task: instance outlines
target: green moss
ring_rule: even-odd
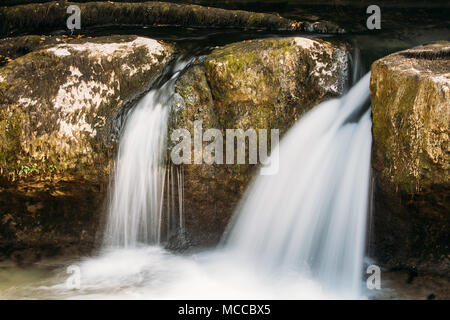
[[[296,22],[273,14],[263,13],[254,13],[243,11],[228,10],[216,8],[211,8],[195,5],[183,5],[166,2],[117,2],[113,4],[106,2],[92,2],[82,1],[88,3],[79,3],[78,5],[83,13],[83,26],[88,27],[106,25],[140,24],[150,26],[162,24],[199,27],[263,28],[268,30],[289,29]],[[59,29],[64,28],[67,17],[66,8],[55,1],[49,3],[24,5],[9,7],[0,7],[0,33],[7,34],[14,32],[29,32],[40,28],[45,29]]]
[[[0,145],[0,168],[8,174],[15,174],[20,165],[20,155],[22,151],[20,142],[22,134],[22,126],[24,115],[20,110],[10,106],[1,105],[0,114],[0,141],[2,142]]]
[[[1,78],[7,80],[0,83],[0,105],[2,116],[0,141],[2,145],[0,163],[3,173],[24,177],[31,174],[45,178],[57,171],[65,176],[69,176],[96,181],[108,170],[110,158],[113,154],[109,139],[112,120],[124,102],[134,99],[152,83],[167,61],[172,49],[169,45],[167,50],[157,58],[161,63],[152,64],[149,70],[142,69],[132,75],[123,70],[123,56],[102,57],[101,61],[91,58],[88,51],[82,51],[66,56],[57,56],[46,50],[32,52],[17,59],[0,69]],[[72,74],[71,67],[80,71],[80,82],[96,81],[99,85],[92,89],[106,98],[97,108],[90,108],[94,101],[85,100],[83,109],[67,114],[59,108],[55,108],[54,101],[63,85],[70,85],[69,78]],[[60,121],[76,124],[82,116],[87,125],[96,130],[95,137],[89,132],[75,131],[75,139],[61,134]],[[138,47],[127,55],[127,65],[137,67],[149,64],[149,53],[147,47]],[[89,42],[100,43],[116,43],[133,41],[137,36],[114,36],[91,39],[77,39],[79,43]],[[17,121],[14,111],[24,116],[21,121]],[[20,99],[31,102],[23,105],[16,105]],[[112,73],[117,78],[111,83]],[[105,85],[109,90],[97,88]]]
[[[285,78],[295,76],[296,71],[292,70],[292,74],[287,75],[280,65],[280,59],[295,59],[298,55],[297,48],[292,39],[287,39],[269,39],[245,41],[233,44],[214,50],[205,62],[208,79],[210,83],[213,97],[218,106],[220,123],[223,128],[235,128],[237,124],[243,129],[252,128],[280,128],[283,133],[293,122],[296,117],[297,107],[304,107],[291,99],[295,97],[295,92],[282,90],[280,81],[298,82],[296,78]]]

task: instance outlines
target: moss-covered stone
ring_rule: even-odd
[[[38,201],[36,193],[45,200],[39,218],[49,222],[48,228],[59,234],[54,239],[63,237],[65,228],[61,224],[63,220],[49,217],[58,214],[55,208],[66,204],[73,220],[66,223],[72,226],[81,220],[73,217],[78,213],[93,223],[100,217],[99,211],[105,197],[115,146],[111,138],[114,131],[114,122],[121,109],[145,91],[157,77],[171,57],[173,50],[171,46],[152,39],[133,36],[114,36],[89,39],[75,39],[70,43],[64,43],[31,52],[12,61],[0,69],[0,224],[3,216],[9,214],[15,223],[14,238],[2,239],[1,241],[17,242],[18,246],[26,244],[18,238],[17,233],[29,234],[29,240],[26,245],[31,246],[36,237],[45,237],[49,242],[51,238],[43,228],[40,235],[24,231],[31,226],[21,216],[28,213],[20,211],[24,208],[15,204],[30,196],[31,203]],[[75,235],[75,228],[69,234]],[[96,193],[85,198],[91,192]],[[17,198],[13,200],[15,191]]]
[[[8,107],[0,109],[0,141],[2,142],[0,146],[0,161],[2,169],[8,175],[14,176],[19,162],[19,156],[22,151],[20,142],[22,134],[22,125],[25,120],[22,112],[12,106],[11,109],[8,105]]]
[[[179,78],[176,91],[183,99],[175,110],[171,127],[188,129],[193,135],[194,120],[203,120],[203,130],[214,128],[221,130],[224,137],[227,129],[279,129],[281,134],[285,133],[302,115],[324,99],[337,96],[343,92],[347,78],[347,52],[344,45],[334,45],[328,42],[303,38],[275,38],[269,39],[246,41],[232,44],[213,50],[204,62],[198,62]],[[255,171],[257,165],[241,164],[228,165],[224,164],[183,165],[185,179],[184,196],[185,222],[191,240],[209,244],[217,242]]]
[[[16,139],[11,147],[16,152],[13,161],[6,161],[6,157],[2,156],[4,162],[0,164],[4,175],[15,175],[22,165],[38,164],[37,173],[44,176],[46,164],[51,163],[59,170],[66,174],[73,173],[77,178],[97,180],[99,176],[105,176],[107,169],[109,142],[112,120],[122,106],[144,90],[159,73],[170,55],[171,49],[153,40],[128,36],[117,38],[87,39],[82,43],[63,44],[28,54],[17,59],[0,69],[0,95],[2,104],[1,115],[4,130],[2,133],[12,144],[13,130],[20,130],[20,139]],[[15,125],[11,122],[22,114],[22,121]]]
[[[449,268],[450,264],[448,255],[450,240],[450,151],[449,147],[450,101],[450,45],[443,42],[396,53],[375,62],[372,67],[371,90],[373,121],[373,164],[376,180],[376,227],[378,255],[383,257],[385,262],[417,266],[430,269]]]
[[[320,40],[312,40],[304,38],[278,38],[246,41],[230,45],[214,50],[205,62],[207,75],[222,123],[225,128],[229,125],[241,128],[280,128],[282,132],[287,129],[286,123],[292,124],[294,120],[315,105],[324,98],[337,96],[343,92],[347,78],[347,54],[345,48]]]
[[[68,16],[66,10],[68,5],[77,4],[80,8],[83,28],[106,25],[116,26],[133,24],[147,26],[170,25],[193,27],[208,27],[280,30],[289,30],[326,33],[336,33],[344,31],[337,27],[327,22],[305,23],[287,19],[275,14],[257,13],[238,10],[230,10],[192,5],[179,4],[167,2],[99,2],[76,3],[52,1],[40,4],[32,4],[7,7],[0,7],[0,34],[7,35],[14,33],[29,33],[38,30],[56,30],[66,29],[66,21]]]

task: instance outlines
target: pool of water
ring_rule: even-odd
[[[27,266],[19,266],[10,261],[0,262],[0,299],[339,299],[346,298],[323,290],[319,284],[296,272],[280,275],[269,275],[256,272],[250,265],[238,264],[224,252],[215,253],[208,251],[185,255],[173,254],[159,247],[146,246],[134,249],[108,250],[93,258],[71,258],[49,259]],[[406,271],[381,272],[381,290],[364,290],[361,299],[450,299],[450,278],[433,275],[413,275]],[[69,266],[80,268],[80,289],[74,288],[70,278],[75,274],[67,272]]]

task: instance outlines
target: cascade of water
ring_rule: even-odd
[[[370,74],[366,74],[344,97],[322,103],[305,116],[288,133],[278,147],[280,166],[278,174],[270,176],[258,176],[248,191],[233,219],[225,240],[225,247],[242,260],[247,260],[265,268],[269,271],[277,270],[283,273],[293,270],[305,273],[318,280],[324,288],[350,296],[358,296],[361,280],[370,176],[371,132],[370,110],[367,109],[369,96],[368,90]]]
[[[169,232],[175,220],[180,222],[178,227],[183,228],[182,207],[182,172],[177,168],[174,173],[174,168],[167,164],[166,154],[167,146],[168,117],[171,106],[174,100],[176,81],[180,73],[190,62],[178,62],[171,71],[170,78],[161,87],[150,90],[140,101],[128,116],[121,137],[115,167],[115,172],[110,193],[110,199],[106,229],[104,241],[106,246],[123,247],[135,247],[138,243],[155,244],[161,243],[163,231]],[[175,212],[174,193],[173,187],[175,183],[174,179],[177,179],[179,203],[178,207],[178,213]],[[163,224],[167,220],[167,230]],[[166,197],[167,203],[163,203]],[[167,211],[167,215],[162,214]]]
[[[300,120],[287,134],[278,147],[280,164],[278,173],[271,176],[258,176],[249,189],[232,221],[223,247],[210,252],[197,253],[193,256],[171,254],[158,245],[162,233],[175,226],[182,230],[184,222],[182,214],[177,215],[173,208],[183,209],[183,175],[181,170],[166,165],[165,155],[168,109],[176,76],[175,72],[173,77],[158,90],[150,91],[128,117],[119,150],[107,231],[107,245],[99,256],[81,261],[82,291],[67,290],[66,284],[51,285],[50,291],[58,297],[73,298],[173,298],[263,299],[358,298],[361,281],[369,183],[371,136],[370,110],[367,110],[369,78],[368,74],[343,97],[320,104]],[[166,195],[178,189],[177,198]],[[137,246],[140,241],[155,245]]]
[[[335,293],[340,297],[359,297],[361,281],[370,177],[371,128],[370,112],[368,108],[370,75],[367,74],[341,98],[322,103],[302,118],[287,134],[273,152],[279,152],[279,172],[271,176],[258,176],[249,188],[226,233],[224,250],[216,250],[208,264],[194,267],[193,272],[197,273],[197,267],[208,269],[210,265],[220,268],[227,261],[239,261],[235,276],[239,277],[253,270],[264,277],[291,279],[296,286],[302,283],[301,279],[313,279],[320,287],[319,291]],[[163,232],[168,238],[177,235],[170,232],[176,229],[183,233],[183,169],[169,166],[165,157],[167,150],[168,112],[173,102],[175,83],[182,66],[177,67],[171,78],[159,88],[149,92],[128,117],[120,143],[105,239],[109,247],[134,248],[138,243],[161,244]],[[87,268],[97,275],[97,266]],[[105,254],[114,255],[116,251],[106,250]],[[151,252],[159,255],[164,253],[157,250]],[[143,270],[147,270],[148,265],[144,263]]]

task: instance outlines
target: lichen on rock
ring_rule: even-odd
[[[10,62],[0,69],[0,230],[0,248],[9,253],[18,248],[47,247],[57,251],[62,247],[92,244],[106,197],[106,192],[113,160],[115,143],[110,140],[114,121],[121,110],[149,88],[172,56],[174,48],[170,45],[151,39],[133,36],[112,36],[87,39],[77,39],[71,42],[41,47]]]
[[[392,259],[391,264],[420,265],[424,268],[446,269],[450,266],[448,257],[450,214],[450,151],[449,147],[450,101],[450,46],[448,42],[442,42],[392,54],[375,62],[372,67],[371,92],[373,123],[373,165],[376,181],[376,196],[378,236],[378,250],[384,250],[383,255],[386,261]],[[403,231],[399,233],[392,231],[400,229],[404,227]]]
[[[19,150],[13,162],[3,158],[0,164],[4,175],[17,175],[21,165],[37,164],[39,173],[45,175],[46,167],[50,164],[67,174],[69,170],[81,178],[98,179],[98,176],[104,176],[108,161],[108,136],[113,117],[125,103],[144,90],[159,73],[170,57],[172,49],[168,46],[151,39],[128,36],[80,40],[80,43],[61,44],[30,53],[15,60],[0,70],[0,93],[3,119],[9,119],[9,129],[3,132],[11,137],[11,129],[20,126],[21,139],[16,142],[15,150]],[[20,115],[22,120],[14,125],[11,121]]]

